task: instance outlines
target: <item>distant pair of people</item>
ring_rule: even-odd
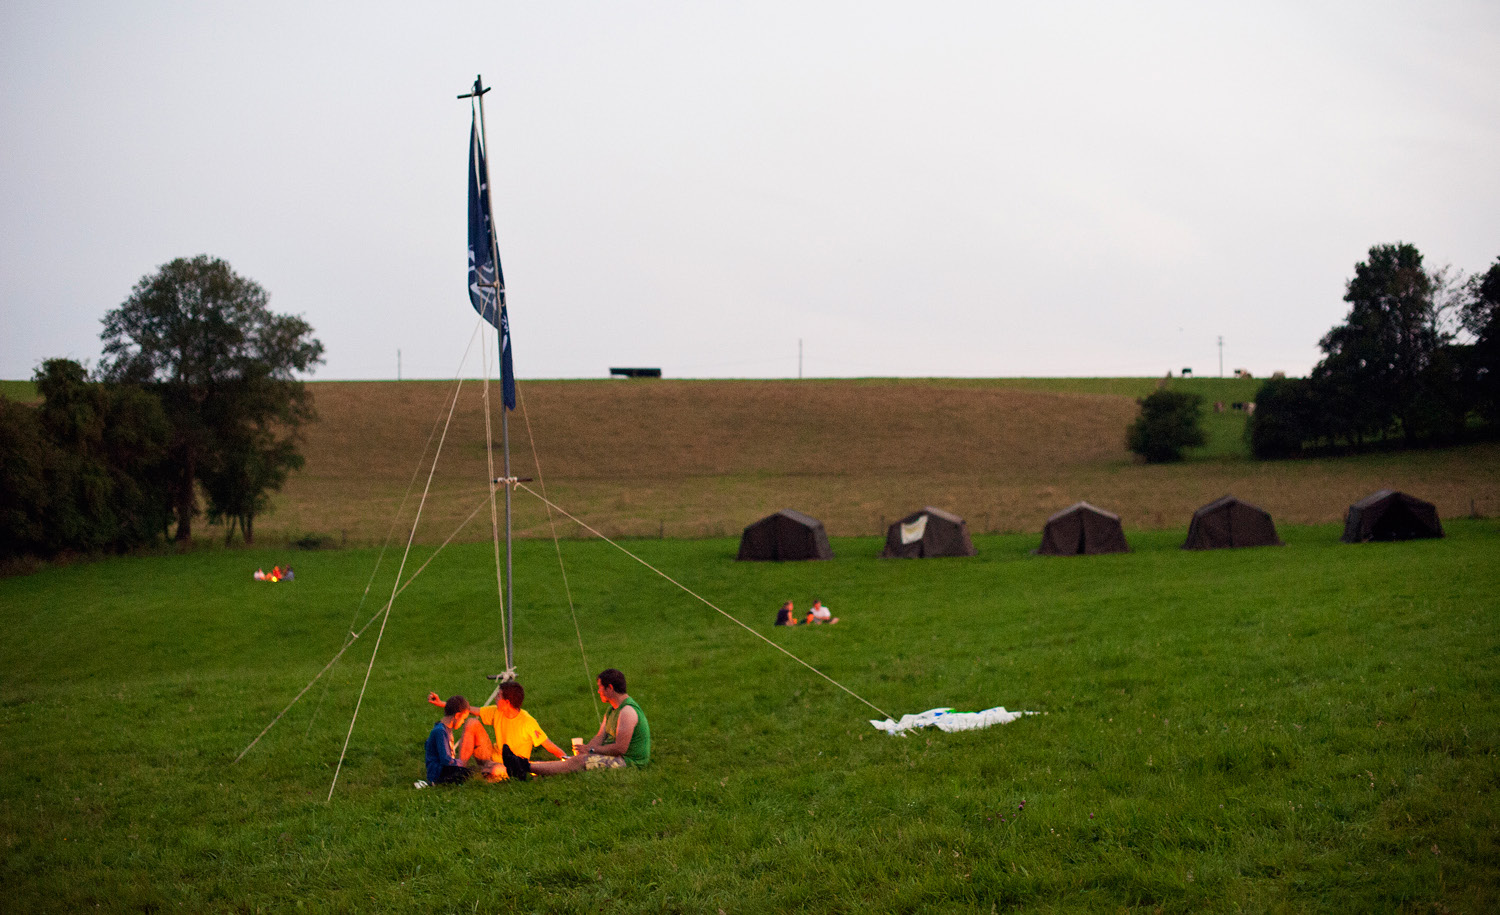
[[[818,600],[814,600],[812,607],[799,622],[793,603],[789,599],[778,612],[775,626],[794,626],[800,623],[804,625],[821,624],[830,624],[839,622],[839,618],[832,616],[831,611]]]
[[[291,581],[295,579],[294,572],[290,566],[284,571],[277,566],[273,566],[273,570],[268,574],[261,569],[257,569],[253,575],[253,579],[259,581]]]
[[[535,775],[553,775],[582,770],[646,765],[650,758],[651,741],[649,724],[639,704],[626,692],[625,674],[611,667],[595,678],[599,694],[609,708],[595,737],[570,757],[549,740],[531,715],[521,710],[524,692],[517,683],[502,684],[499,704],[478,709],[478,721],[473,720],[466,699],[457,695],[444,702],[431,692],[428,701],[444,706],[444,714],[429,736],[426,749],[428,779],[416,785],[461,783],[476,773],[468,764],[472,758],[477,764],[477,771],[491,782],[508,778],[523,780]],[[556,757],[555,761],[532,762],[529,757],[538,745]],[[483,724],[495,727],[495,740],[491,742]],[[462,726],[463,737],[456,736]]]

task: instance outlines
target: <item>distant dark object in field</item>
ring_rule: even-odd
[[[976,554],[965,520],[948,512],[928,506],[896,522],[889,527],[882,558],[922,558],[956,556],[972,556]]]
[[[824,525],[816,519],[791,509],[783,509],[744,528],[737,559],[743,561],[783,561],[832,559],[833,556]]]
[[[630,378],[660,378],[663,371],[659,368],[630,368],[612,367],[610,370],[610,375]]]
[[[1079,502],[1049,517],[1044,527],[1042,543],[1034,552],[1044,555],[1089,555],[1129,551],[1119,516],[1085,502]]]
[[[1444,537],[1444,534],[1435,505],[1399,491],[1381,490],[1350,506],[1346,519],[1346,525],[1342,540],[1350,544],[1374,540],[1386,541]]]
[[[1240,500],[1231,495],[1227,495],[1200,508],[1194,513],[1183,549],[1195,550],[1276,545],[1283,545],[1276,533],[1273,521],[1269,513],[1258,507]]]

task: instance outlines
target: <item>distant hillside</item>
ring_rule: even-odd
[[[1229,492],[1261,505],[1283,522],[1339,522],[1348,504],[1381,487],[1404,488],[1436,502],[1443,514],[1500,513],[1500,447],[1484,446],[1409,454],[1265,464],[1246,460],[1240,441],[1242,413],[1209,414],[1210,444],[1185,465],[1148,467],[1135,462],[1124,446],[1125,428],[1137,413],[1135,398],[1155,389],[1155,379],[861,380],[792,381],[551,381],[522,383],[523,408],[510,416],[514,473],[538,477],[529,428],[550,498],[611,536],[700,536],[734,534],[764,513],[791,506],[822,519],[832,535],[877,535],[888,522],[928,503],[960,513],[976,531],[1038,531],[1047,516],[1081,498],[1116,511],[1134,528],[1184,527],[1195,508]],[[308,429],[306,470],[294,476],[255,529],[262,537],[316,535],[359,542],[382,541],[410,484],[413,492],[399,526],[402,538],[427,477],[419,459],[434,448],[454,385],[444,382],[321,382],[310,385],[322,420]],[[442,542],[485,501],[486,457],[480,382],[464,382],[424,513],[419,541]],[[1190,379],[1170,383],[1226,403],[1253,398],[1257,381]],[[547,536],[547,514],[533,497],[516,495],[516,528],[526,536]],[[459,538],[488,539],[489,512],[483,509]],[[573,524],[558,525],[564,536],[579,533]]]
[[[39,396],[34,383],[30,381],[10,381],[0,381],[0,394],[14,401],[29,403],[39,401]]]

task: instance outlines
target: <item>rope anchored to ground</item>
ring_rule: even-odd
[[[595,536],[614,547],[648,569],[782,653],[887,718],[892,717],[886,712],[756,630],[673,578],[580,519],[524,484],[518,484],[518,488],[530,494],[552,509],[581,526]]]

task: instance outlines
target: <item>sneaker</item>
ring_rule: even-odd
[[[502,759],[505,771],[511,779],[524,781],[532,777],[530,761],[519,757],[511,751],[508,745],[502,745]]]
[[[413,783],[414,789],[420,790],[425,788],[429,786],[428,782],[424,780],[418,780]]]

